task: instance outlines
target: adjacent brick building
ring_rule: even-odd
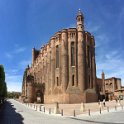
[[[99,98],[102,96],[106,98],[108,100],[118,99],[120,96],[122,97],[124,90],[122,86],[121,79],[119,78],[114,77],[106,78],[105,77],[104,71],[103,73],[102,71],[101,78],[97,78],[97,89],[98,97],[99,99],[103,99],[104,98]]]

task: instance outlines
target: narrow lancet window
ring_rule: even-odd
[[[72,75],[72,86],[74,86],[74,75]]]
[[[75,66],[75,57],[74,50],[75,52],[74,46],[74,42],[71,42],[71,66]]]
[[[59,80],[57,76],[56,80],[57,82],[57,86],[59,86]]]
[[[59,68],[59,46],[57,44],[56,49],[56,68]]]
[[[87,48],[87,55],[88,53],[87,58],[88,56],[87,60],[88,58],[88,67],[90,67],[90,50],[88,45]]]

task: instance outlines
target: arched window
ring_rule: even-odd
[[[74,42],[71,42],[71,66],[75,66],[75,57],[74,53],[75,51],[74,46]]]
[[[57,44],[56,49],[56,68],[59,68],[59,46]]]
[[[57,86],[59,86],[59,80],[57,76],[56,78]]]
[[[87,55],[88,59],[87,57],[88,61],[88,67],[90,67],[90,49],[88,45],[87,48]]]
[[[72,75],[72,86],[74,86],[74,75]]]
[[[89,84],[88,88],[92,88],[90,86],[90,74],[88,77],[89,82],[87,83]]]

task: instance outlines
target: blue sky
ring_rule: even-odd
[[[124,63],[123,65],[124,59],[124,33],[123,29],[124,23],[124,1],[122,0],[72,0],[40,0],[0,0],[0,54],[1,52],[0,59],[0,64],[4,64],[6,75],[6,80],[8,87],[8,91],[21,91],[22,82],[23,74],[25,68],[27,64],[31,64],[31,51],[33,47],[40,48],[42,45],[47,43],[52,35],[59,30],[63,28],[74,27],[76,23],[76,15],[79,8],[81,9],[84,15],[85,19],[85,30],[89,31],[95,36],[96,44],[96,55],[97,73],[97,77],[100,77],[103,69],[106,75],[106,78],[112,76],[121,78],[124,86]]]

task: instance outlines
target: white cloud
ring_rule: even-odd
[[[22,53],[27,49],[24,47],[20,47],[16,45],[14,46],[16,47],[18,47],[13,50],[14,51],[6,52],[5,55],[8,59],[11,59],[18,54]]]
[[[21,86],[22,88],[21,84],[22,86],[22,80],[23,76],[22,75],[12,74],[8,74],[7,72],[6,77],[6,79],[8,91],[21,91]]]
[[[98,25],[94,25],[92,22],[88,21],[90,22],[86,23],[86,27],[85,25],[86,30],[90,31],[91,33],[95,33],[99,31],[101,27],[101,26],[97,24]]]
[[[97,34],[95,35],[96,47],[102,47],[104,44],[104,48],[106,44],[107,46],[108,44],[110,40],[110,39],[106,34],[102,33],[101,34]]]
[[[12,59],[13,57],[14,56],[10,53],[7,53],[6,51],[5,55],[8,59]]]
[[[7,71],[6,69],[6,74],[17,74],[19,71],[19,69],[8,69]]]
[[[16,54],[24,52],[26,49],[25,47],[19,47],[21,48],[17,48],[14,52]]]

